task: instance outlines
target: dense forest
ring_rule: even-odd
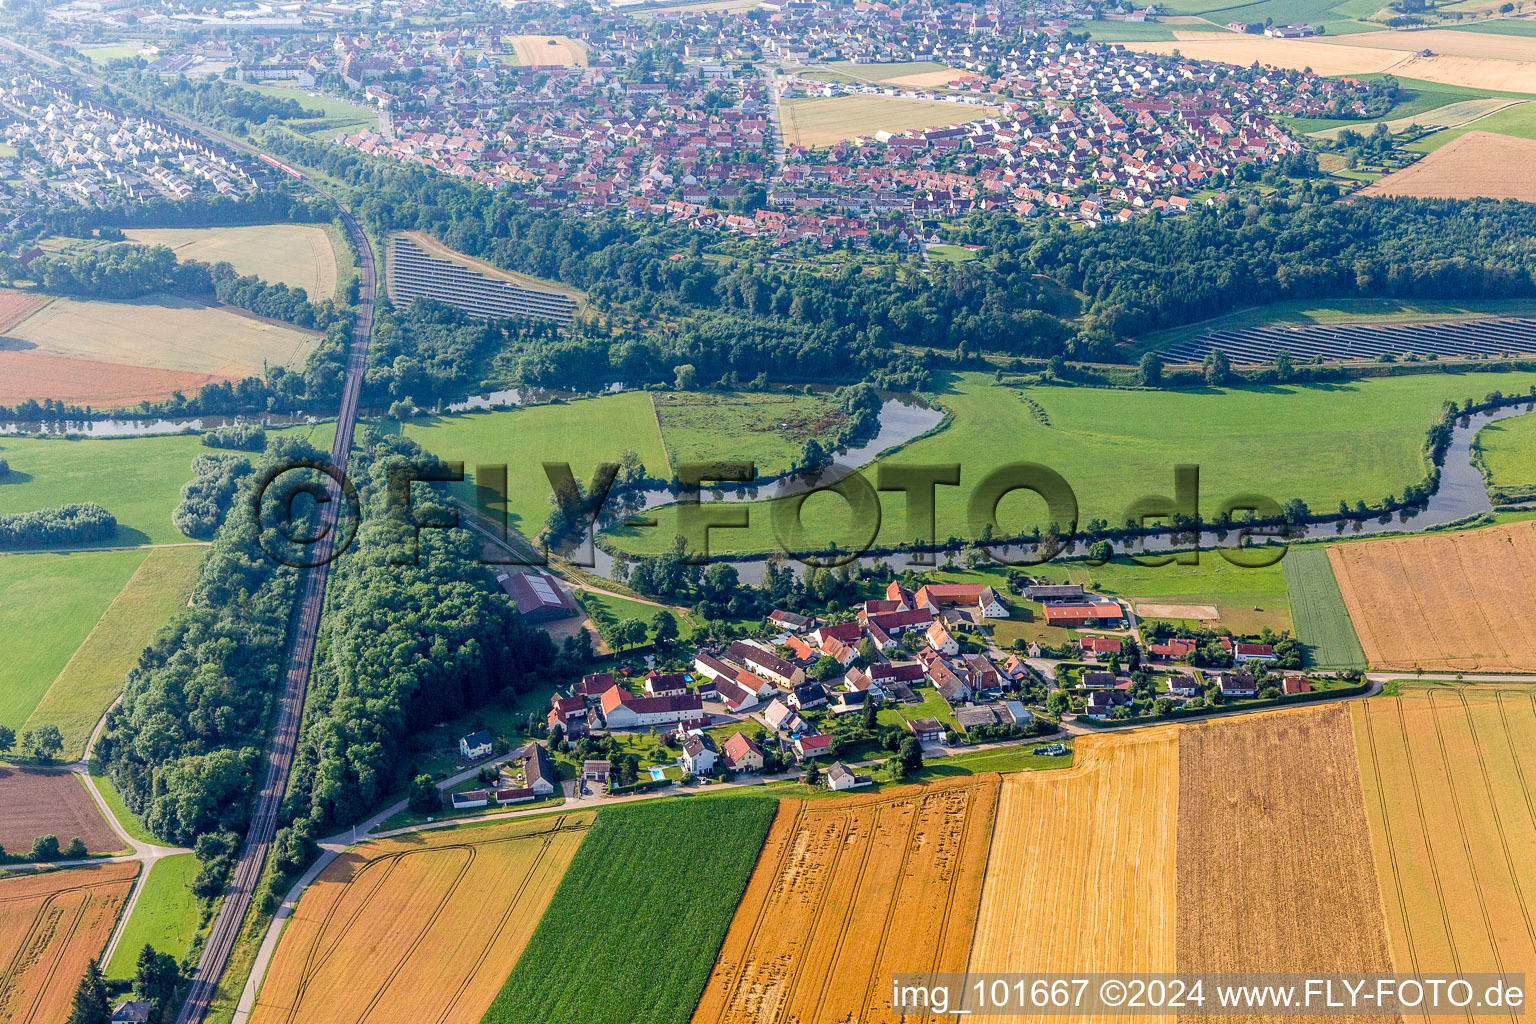
[[[201,455],[193,460],[191,467],[195,475],[181,490],[181,500],[172,513],[173,524],[186,536],[202,540],[211,539],[223,524],[232,506],[241,481],[254,470],[250,460],[242,455]]]
[[[204,867],[196,885],[200,896],[213,895],[221,886],[248,820],[254,787],[259,781],[266,727],[280,687],[290,621],[296,602],[298,572],[275,561],[259,546],[257,512],[251,501],[257,476],[249,473],[241,482],[228,518],[202,563],[191,604],[155,635],[128,678],[121,705],[110,713],[97,753],[128,806],[159,839],[195,847]],[[274,436],[258,468],[322,454],[291,434]],[[270,496],[260,521],[269,527],[283,518],[278,494]],[[314,529],[313,510],[300,510],[305,521],[288,525],[291,535]]]
[[[0,515],[0,548],[16,549],[92,543],[115,536],[117,525],[115,517],[97,503],[72,504],[32,512]],[[10,470],[0,459],[0,477]]]
[[[546,633],[526,625],[497,581],[494,569],[479,562],[479,546],[467,530],[422,529],[418,538],[409,523],[441,520],[448,510],[442,498],[426,484],[415,484],[410,509],[391,497],[391,473],[437,463],[413,442],[369,429],[350,466],[365,512],[356,544],[333,564],[301,738],[275,856],[278,873],[297,870],[307,861],[310,840],[364,816],[388,793],[403,789],[416,772],[404,761],[407,737],[430,725],[457,717],[503,695],[514,699],[554,665],[558,652]]]

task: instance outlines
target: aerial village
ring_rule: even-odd
[[[1356,673],[1303,673],[1301,645],[1286,634],[1242,636],[1185,622],[1140,619],[1127,603],[1081,585],[1043,582],[1014,571],[1002,589],[987,583],[889,583],[880,595],[826,617],[774,609],[754,634],[719,644],[652,649],[641,664],[621,656],[609,670],[586,674],[553,693],[542,717],[519,731],[530,738],[515,748],[486,728],[457,738],[460,769],[477,760],[493,759],[499,770],[486,770],[447,797],[458,812],[526,803],[565,793],[573,798],[636,795],[664,787],[784,777],[837,790],[871,786],[884,777],[899,779],[916,764],[990,747],[1029,745],[1038,757],[1065,755],[1075,735],[1126,725],[1177,721],[1191,716],[1350,695],[1362,684]],[[510,591],[526,617],[543,622],[579,614],[562,588],[523,586]],[[995,643],[994,629],[1018,614],[1073,639],[1055,646],[1016,638],[1006,650]],[[543,607],[531,595],[548,591],[553,595]]]

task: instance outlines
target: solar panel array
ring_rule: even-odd
[[[1387,353],[1400,357],[1409,353],[1453,357],[1536,354],[1536,319],[1511,318],[1412,324],[1267,327],[1212,331],[1198,338],[1178,343],[1159,353],[1168,362],[1201,362],[1212,349],[1221,349],[1234,364],[1269,363],[1282,349],[1301,362],[1320,356],[1327,360],[1368,360]]]

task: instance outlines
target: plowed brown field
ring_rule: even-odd
[[[1401,696],[1353,703],[1352,709],[1375,866],[1384,900],[1394,966],[1398,972],[1523,972],[1536,977],[1536,763],[1536,688],[1485,685],[1453,687],[1403,683]]]
[[[1175,970],[1175,824],[1178,818],[1179,749],[1176,726],[1128,734],[1084,737],[1077,742],[1074,767],[1064,770],[1006,775],[969,966],[970,973],[1169,972]],[[1029,1017],[977,1015],[967,1020],[1025,1021]]]
[[[227,378],[202,373],[141,367],[56,356],[30,351],[10,351],[3,348],[4,341],[0,339],[0,404],[17,404],[29,398],[41,401],[49,398],[68,404],[108,408],[126,407],[144,401],[160,401],[170,398],[177,391],[192,395],[207,384]]]
[[[81,838],[91,853],[111,853],[124,849],[126,845],[113,831],[101,814],[79,777],[67,772],[41,772],[0,765],[0,845],[13,854],[27,854],[37,836],[48,834],[58,836],[62,847],[75,837]]]
[[[52,296],[6,288],[0,288],[0,334],[6,332],[52,301]]]
[[[100,957],[140,867],[136,861],[18,876],[0,875],[0,1024],[60,1024],[69,1016],[71,1001],[90,957]]]
[[[305,893],[284,933],[252,1015],[255,1024],[477,1024],[504,983],[542,915],[594,815],[586,812],[444,833],[428,833],[365,844],[332,863]]]
[[[1294,711],[1276,711],[1185,726],[1180,729],[1177,856],[1178,970],[1189,972],[1334,972],[1389,973],[1392,968],[1381,902],[1374,873],[1349,708],[1335,705]]]
[[[1329,548],[1329,556],[1343,596],[1371,668],[1405,671],[1536,671],[1536,607],[1530,596],[1536,589],[1536,521],[1472,531],[1347,544]]]
[[[893,1014],[888,989],[893,973],[964,972],[976,917],[999,788],[998,775],[981,776],[836,800],[783,802],[711,975],[693,1021],[738,1024],[919,1021],[931,1018]]]

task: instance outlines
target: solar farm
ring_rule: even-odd
[[[1385,354],[1401,357],[1410,353],[1446,357],[1499,356],[1536,352],[1536,318],[1500,318],[1417,324],[1263,327],[1213,331],[1194,339],[1176,343],[1159,354],[1169,362],[1201,362],[1212,350],[1222,350],[1233,363],[1267,363],[1283,350],[1299,361],[1319,357],[1328,360],[1369,360]]]

